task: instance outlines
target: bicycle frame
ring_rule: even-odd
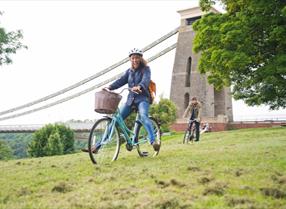
[[[119,109],[116,109],[118,110],[114,113],[112,117],[106,116],[104,117],[107,117],[111,119],[111,123],[109,124],[107,129],[105,130],[101,144],[107,143],[110,141],[114,131],[114,130],[117,124],[120,130],[119,132],[124,134],[124,139],[125,139],[127,143],[133,146],[140,144],[146,143],[148,141],[147,138],[142,140],[138,140],[138,142],[134,142],[136,141],[134,140],[136,136],[135,133],[128,128],[125,123],[119,112]],[[136,121],[134,122],[139,121],[142,125],[142,122],[141,121],[136,119]],[[136,124],[134,126],[135,128]],[[109,136],[108,137],[108,138],[105,137]]]
[[[192,132],[195,132],[196,128],[195,124],[193,124],[197,121],[195,119],[193,120],[190,119],[188,124],[188,128],[189,130],[189,125],[190,127],[191,123],[193,123],[192,128],[188,131]]]
[[[191,141],[193,142],[194,136],[195,138],[196,130],[196,126],[194,123],[190,129],[190,124],[195,122],[197,120],[192,120],[190,119],[188,124],[188,128],[185,131],[184,137],[183,139],[183,143],[189,143],[187,142]]]

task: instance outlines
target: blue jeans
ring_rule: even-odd
[[[148,136],[151,144],[155,141],[154,128],[152,123],[148,116],[149,110],[149,106],[150,106],[149,102],[145,101],[142,101],[137,104],[133,104],[137,107],[139,115],[139,118],[147,132],[148,132]],[[125,104],[124,106],[120,108],[120,113],[123,119],[125,119],[131,114],[132,110],[132,106]]]

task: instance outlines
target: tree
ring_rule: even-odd
[[[29,147],[28,151],[31,156],[35,157],[39,157],[51,155],[65,154],[72,153],[74,150],[74,135],[73,131],[69,128],[61,124],[49,124],[34,133],[32,141],[29,145]]]
[[[161,125],[161,129],[164,133],[165,132],[169,131],[169,128],[172,123],[175,122],[176,118],[176,107],[174,103],[171,100],[167,99],[161,97],[159,103],[158,103],[151,105],[150,110],[150,115],[154,117]]]
[[[63,153],[66,154],[74,152],[74,132],[69,128],[62,124],[56,124],[55,126],[60,137],[61,141],[63,145]]]
[[[12,63],[12,59],[10,57],[11,54],[15,54],[17,50],[21,49],[22,48],[27,48],[27,46],[23,45],[19,40],[23,38],[22,31],[20,30],[8,32],[2,27],[0,25],[0,66],[4,64],[8,64]],[[0,17],[2,15],[1,11],[0,13]]]
[[[32,138],[32,134],[30,133],[0,133],[0,139],[1,139],[6,142],[9,147],[11,148],[13,156],[13,158],[23,158],[28,157],[27,148],[28,148],[28,144],[31,142]]]
[[[233,95],[235,99],[242,99],[250,106],[265,104],[270,106],[270,109],[286,108],[286,13],[286,0],[274,0],[270,1],[266,0],[220,0],[225,5],[226,13],[222,14],[215,14],[211,13],[206,15],[194,23],[193,27],[196,33],[193,48],[195,52],[201,52],[201,57],[199,63],[199,72],[208,74],[208,81],[220,90],[223,86],[232,86]],[[200,4],[203,10],[208,10],[215,0],[200,0]]]
[[[55,132],[51,134],[48,139],[47,150],[47,154],[50,155],[59,155],[63,154],[64,148],[63,144],[60,137],[59,132]]]
[[[12,151],[5,141],[0,140],[0,160],[4,160],[11,159],[13,157],[12,152]]]

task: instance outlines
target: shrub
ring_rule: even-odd
[[[74,135],[73,131],[69,128],[61,124],[49,124],[34,133],[32,141],[29,145],[29,149],[28,150],[29,154],[33,157],[40,157],[45,156],[56,155],[72,153],[74,150]]]

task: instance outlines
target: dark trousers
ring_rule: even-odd
[[[200,122],[194,121],[190,123],[189,124],[189,130],[191,130],[194,123],[195,123],[196,129],[196,141],[199,141],[200,135]]]

